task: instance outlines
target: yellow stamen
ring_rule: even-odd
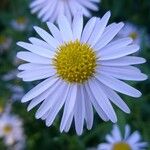
[[[0,44],[2,44],[6,43],[7,39],[5,36],[1,35],[0,36]]]
[[[70,83],[82,83],[86,81],[90,78],[92,77],[95,72],[96,64],[96,55],[92,48],[87,44],[81,43],[77,40],[73,42],[72,41],[64,44],[59,47],[58,48],[55,56],[53,60],[53,64],[57,71],[58,76],[64,80]]]
[[[24,17],[21,17],[17,18],[16,22],[19,24],[25,24],[26,22],[26,18]]]
[[[4,107],[0,106],[0,113],[2,113],[4,109],[2,108]]]
[[[113,149],[111,150],[131,150],[131,148],[128,144],[124,142],[122,142],[114,144]]]
[[[9,134],[12,130],[12,126],[8,124],[4,126],[3,130],[5,134]]]
[[[138,34],[136,32],[132,32],[129,36],[130,37],[134,40],[138,37]]]

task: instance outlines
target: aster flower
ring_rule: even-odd
[[[37,13],[38,11],[38,18],[41,18],[43,22],[48,21],[49,21],[53,22],[57,20],[58,16],[63,14],[63,15],[67,16],[70,21],[72,17],[77,11],[82,10],[84,15],[90,18],[91,14],[89,10],[97,11],[98,10],[98,6],[95,4],[101,1],[99,0],[32,0],[34,1],[30,4],[31,12],[33,13]]]
[[[46,79],[30,91],[22,98],[22,102],[29,102],[28,111],[40,103],[41,105],[35,114],[37,119],[41,118],[45,121],[47,126],[51,126],[60,109],[64,106],[64,110],[59,131],[68,131],[74,117],[76,130],[79,135],[83,132],[84,119],[86,122],[88,130],[92,128],[93,120],[93,106],[101,118],[105,121],[111,120],[113,122],[117,121],[116,115],[111,103],[113,103],[125,112],[129,114],[130,110],[126,104],[117,93],[118,92],[125,94],[132,97],[141,97],[141,92],[120,80],[129,80],[140,81],[144,80],[148,77],[137,68],[130,65],[145,63],[145,59],[133,56],[126,56],[139,50],[139,46],[132,44],[132,38],[124,38],[116,41],[112,41],[114,38],[124,25],[123,23],[113,23],[107,26],[108,21],[110,17],[110,12],[108,12],[101,18],[92,17],[83,28],[83,16],[79,13],[76,14],[71,25],[65,16],[62,15],[58,20],[58,28],[53,24],[49,22],[47,24],[51,34],[38,27],[33,27],[43,40],[34,37],[28,38],[31,43],[21,42],[16,43],[27,51],[18,52],[17,57],[29,63],[20,65],[18,69],[23,71],[17,75],[25,81],[34,81],[44,79]]]
[[[142,30],[141,30],[135,25],[131,23],[127,22],[124,28],[122,29],[118,35],[120,36],[118,37],[131,37],[133,39],[133,43],[140,45],[141,45],[142,39]]]
[[[11,45],[12,41],[12,39],[3,35],[0,35],[0,53],[1,55],[4,51],[8,50]]]
[[[111,135],[107,135],[106,138],[107,143],[100,144],[98,148],[98,150],[142,150],[140,149],[144,150],[147,146],[147,143],[145,142],[141,142],[141,136],[139,132],[137,131],[135,131],[135,132],[131,134],[130,132],[130,128],[127,124],[125,127],[125,132],[123,137],[121,134],[121,132],[118,126],[116,125],[114,125],[112,132],[112,134]]]
[[[4,140],[5,144],[9,146],[14,144],[20,141],[24,140],[24,137],[22,125],[22,121],[19,117],[15,115],[11,115],[7,113],[3,113],[3,114],[0,118],[0,137],[4,138]]]
[[[12,20],[11,24],[14,29],[18,31],[24,31],[26,28],[28,23],[28,19],[26,17],[22,16],[20,18],[19,16],[16,20]]]

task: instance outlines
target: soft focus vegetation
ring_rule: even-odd
[[[9,87],[9,85],[18,85],[23,87],[26,93],[33,86],[36,84],[35,82],[31,83],[27,83],[23,82],[17,78],[13,77],[9,80],[3,80],[3,76],[11,71],[16,69],[19,62],[15,58],[16,53],[21,49],[15,45],[17,41],[27,41],[29,37],[36,35],[34,30],[33,30],[32,26],[37,25],[46,28],[45,23],[41,23],[36,17],[36,15],[32,15],[28,7],[30,1],[26,0],[0,0],[0,35],[4,35],[12,39],[12,43],[10,47],[2,53],[0,53],[0,109],[4,108],[7,103],[12,103],[12,111],[20,116],[23,120],[24,124],[24,128],[26,136],[26,149],[31,150],[83,150],[89,147],[96,147],[99,143],[103,142],[106,134],[111,130],[112,126],[112,122],[103,122],[96,113],[95,116],[94,125],[91,131],[85,130],[82,136],[78,137],[75,133],[73,125],[70,132],[66,134],[59,132],[59,127],[61,114],[57,118],[54,123],[52,127],[48,128],[45,125],[41,120],[36,120],[34,116],[36,108],[30,112],[26,112],[26,104],[21,104],[20,101],[14,101],[12,96],[13,92]],[[143,42],[141,47],[141,51],[137,54],[147,59],[147,63],[140,66],[143,72],[149,75],[150,73],[150,40],[148,36],[150,32],[150,0],[103,0],[100,4],[100,11],[92,14],[98,16],[102,16],[107,10],[111,10],[112,16],[110,22],[127,21],[133,23],[142,28],[143,32]],[[130,124],[133,130],[139,130],[142,136],[145,141],[149,141],[150,139],[150,79],[145,81],[136,83],[134,82],[130,83],[132,84],[138,89],[140,89],[143,94],[142,98],[136,99],[121,95],[127,103],[131,109],[131,114],[126,114],[121,111],[116,107],[114,106],[118,116],[118,124],[123,128],[125,124]],[[16,19],[21,16],[27,18],[27,28],[23,31],[18,31],[14,29],[11,25],[12,20]],[[0,142],[0,150],[5,150],[6,148],[1,139]]]

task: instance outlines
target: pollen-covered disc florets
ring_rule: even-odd
[[[4,133],[9,134],[12,130],[12,126],[8,124],[6,125],[5,125],[3,129],[4,131]]]
[[[59,47],[58,48],[57,52],[54,59],[53,60],[53,64],[55,67],[57,71],[58,76],[65,80],[66,81],[72,83],[82,83],[86,81],[91,77],[92,77],[95,72],[96,64],[96,55],[92,48],[91,49],[90,45],[84,43],[80,43],[78,40],[73,42],[72,41],[64,44]]]
[[[118,143],[116,143],[113,148],[113,150],[131,150],[130,146],[126,143],[122,142]]]

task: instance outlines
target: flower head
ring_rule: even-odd
[[[120,31],[119,36],[120,37],[131,37],[133,39],[133,43],[140,45],[141,45],[142,39],[142,30],[141,30],[135,25],[131,23],[127,22],[124,28]]]
[[[16,20],[12,20],[11,24],[14,29],[18,31],[24,31],[26,28],[28,23],[28,19],[26,17],[20,16],[22,17],[18,17]]]
[[[92,10],[97,11],[98,10],[98,6],[96,6],[96,3],[100,2],[100,0],[66,0],[32,0],[34,1],[30,4],[31,12],[34,13],[38,12],[38,18],[41,18],[43,22],[48,21],[49,21],[53,22],[57,20],[58,16],[63,15],[67,16],[68,19],[71,20],[73,15],[77,12],[77,11],[82,10],[84,15],[88,17],[91,16],[90,11],[88,10]]]
[[[12,145],[22,140],[24,136],[23,134],[22,123],[21,119],[17,116],[8,114],[9,113],[3,113],[1,117],[0,115],[0,137],[4,138],[4,140],[5,144],[10,145]]]
[[[107,143],[104,143],[99,145],[97,150],[138,150],[145,149],[147,145],[147,143],[145,142],[141,142],[141,136],[139,132],[137,131],[135,131],[135,132],[131,134],[130,132],[130,128],[127,124],[125,127],[125,132],[123,137],[121,134],[121,132],[118,126],[116,125],[114,125],[112,132],[112,134],[111,135],[107,135],[106,138]]]
[[[128,107],[116,92],[119,92],[134,97],[140,97],[142,93],[120,80],[131,80],[140,81],[144,80],[148,77],[135,67],[131,66],[132,65],[144,63],[145,59],[139,57],[127,56],[139,50],[139,46],[132,44],[132,38],[124,38],[114,41],[113,39],[125,24],[121,23],[113,23],[107,26],[108,21],[110,17],[110,12],[107,12],[101,19],[94,17],[90,19],[83,28],[83,17],[79,12],[75,15],[72,23],[70,24],[66,17],[62,15],[58,20],[58,27],[49,22],[47,24],[51,34],[38,27],[33,27],[43,40],[33,37],[29,38],[30,43],[20,42],[16,43],[20,46],[28,50],[27,52],[22,51],[17,54],[17,57],[29,63],[19,65],[19,70],[23,70],[17,75],[25,81],[34,81],[44,79],[46,79],[30,91],[22,98],[22,102],[30,102],[27,110],[30,110],[37,105],[41,104],[36,114],[36,118],[45,120],[47,126],[50,126],[61,109],[64,105],[64,111],[61,122],[60,129],[62,131],[68,131],[74,117],[75,123],[75,127],[78,134],[81,134],[83,130],[84,121],[85,119],[88,129],[92,129],[93,119],[93,106],[101,118],[105,121],[111,120],[113,122],[117,121],[116,115],[111,103],[113,103],[128,114],[130,111]]]

